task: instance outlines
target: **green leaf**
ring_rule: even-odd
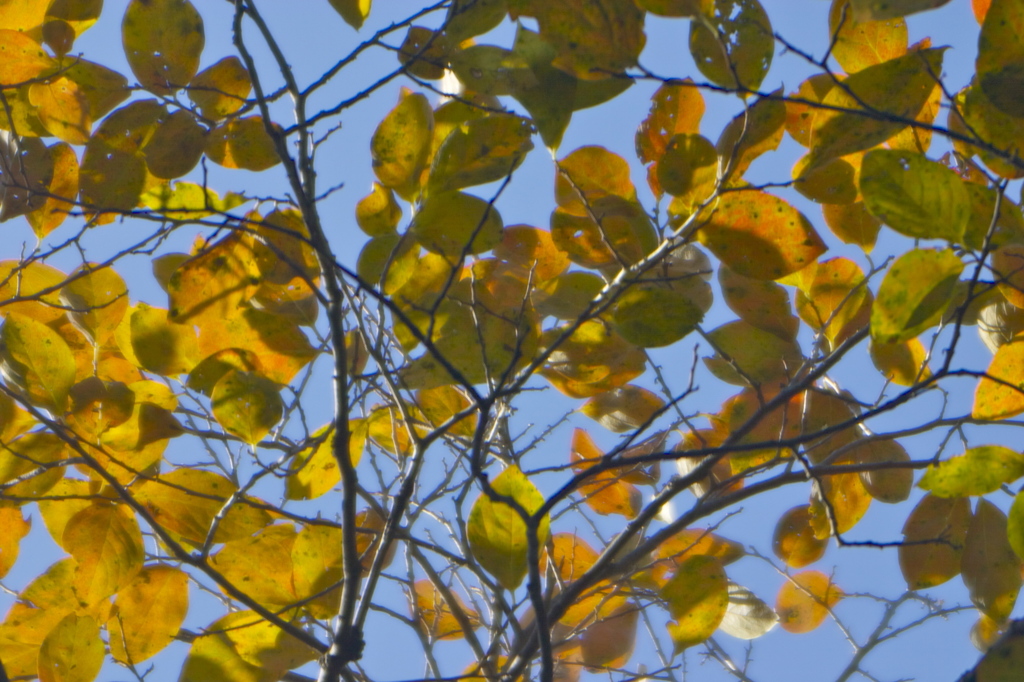
[[[962,577],[971,599],[981,612],[998,622],[1003,622],[1011,615],[1022,583],[1021,563],[1009,544],[1007,516],[991,502],[982,497],[979,501],[967,533],[961,564]]]
[[[170,179],[180,177],[191,171],[198,163],[205,149],[207,130],[198,124],[194,114],[185,110],[179,110],[162,120],[152,136],[142,149],[149,171],[158,178]]]
[[[905,122],[916,118],[928,101],[935,86],[935,75],[942,73],[942,59],[945,48],[932,48],[914,52],[864,69],[852,75],[843,82],[844,87],[833,87],[823,97],[822,104],[836,108],[828,113],[816,115],[811,130],[812,142],[810,168],[830,159],[869,149],[891,138],[907,126]],[[847,87],[856,97],[847,93]]]
[[[282,418],[284,407],[280,394],[280,387],[272,381],[257,373],[234,370],[230,370],[215,385],[211,398],[213,413],[218,422],[227,432],[237,436],[250,445],[256,446]]]
[[[135,76],[144,87],[159,95],[168,95],[186,86],[197,73],[201,55],[205,42],[203,19],[189,0],[132,0],[125,12],[122,28],[122,34],[126,58]]]
[[[445,31],[452,43],[458,43],[470,38],[486,33],[495,28],[504,20],[508,10],[506,0],[454,0],[449,7],[445,27]]]
[[[1019,491],[1015,496],[1008,515],[1008,520],[1007,533],[1009,542],[1013,550],[1021,561],[1024,561],[1024,491]]]
[[[964,265],[951,249],[914,249],[901,256],[893,263],[881,284],[871,314],[871,336],[880,343],[894,343],[911,339],[939,321],[951,298]]]
[[[918,484],[922,488],[939,497],[958,497],[974,495],[983,495],[998,490],[1002,485],[1011,483],[1024,475],[1024,455],[1003,446],[992,445],[969,448],[964,455],[954,457],[930,466]]]
[[[900,233],[915,238],[937,238],[955,242],[961,240],[971,215],[971,200],[962,180],[953,170],[920,154],[894,150],[876,149],[865,154],[860,175],[860,186],[865,206],[869,212]]]
[[[1024,99],[1021,94],[1024,84],[1024,42],[1020,30],[1024,22],[1024,8],[1017,2],[1002,0],[994,0],[989,8],[980,32],[976,65],[978,81],[987,98],[1000,110],[1013,117],[1024,118]]]
[[[697,555],[682,560],[672,578],[660,589],[660,595],[667,602],[668,610],[675,621],[667,625],[676,653],[707,640],[719,626],[728,608],[728,582],[720,560],[711,556]]]
[[[876,20],[883,20],[903,16],[936,8],[946,4],[950,0],[850,0],[854,18],[859,21]]]
[[[646,40],[643,29],[644,13],[630,0],[531,0],[527,14],[537,18],[541,38],[553,46],[556,51],[553,65],[583,80],[600,80],[623,72],[636,64]]]
[[[67,342],[56,332],[42,323],[23,315],[12,313],[7,316],[0,333],[0,363],[5,377],[11,385],[24,393],[27,399],[35,404],[50,410],[58,417],[66,410],[69,391],[74,383],[77,371],[75,361]]]
[[[474,503],[468,520],[467,531],[470,548],[477,561],[507,589],[514,590],[522,581],[528,570],[528,544],[530,540],[527,527],[519,513],[504,502],[492,500],[485,492]],[[540,492],[518,467],[510,466],[490,483],[495,493],[511,498],[528,514],[533,514],[543,505],[544,499]],[[539,553],[546,544],[549,534],[549,520],[546,515],[537,525],[535,538]]]
[[[436,153],[430,172],[428,187],[431,192],[438,191],[455,190],[501,180],[509,176],[522,162],[533,147],[530,122],[526,119],[511,115],[494,115],[471,120],[450,133]]]
[[[940,498],[933,495],[928,495],[920,500],[908,517],[903,529],[905,543],[899,546],[899,561],[901,570],[909,589],[916,590],[935,586],[944,583],[960,573],[964,544],[972,516],[968,498]]]
[[[429,251],[440,254],[455,262],[468,255],[489,251],[502,241],[503,224],[497,209],[488,202],[478,197],[460,192],[444,192],[429,196],[413,219],[408,231]]]
[[[761,97],[730,121],[723,130],[716,144],[718,155],[722,159],[724,179],[734,183],[743,175],[754,161],[763,154],[777,149],[784,135],[786,119],[786,104],[781,100],[784,91],[780,88],[767,96]]]
[[[674,196],[682,196],[700,188],[702,199],[710,195],[717,180],[719,157],[714,145],[706,138],[698,134],[677,134],[671,138],[655,167],[658,184],[666,192]]]
[[[713,12],[699,17],[691,22],[689,41],[690,51],[699,70],[714,83],[728,89],[739,89],[742,95],[746,96],[745,90],[755,90],[759,87],[770,67],[775,47],[772,27],[768,16],[759,0],[715,0]]]
[[[723,325],[708,333],[708,338],[717,352],[713,358],[705,358],[705,363],[713,374],[724,381],[736,385],[761,384],[776,381],[785,381],[803,362],[802,352],[796,341],[783,339],[773,333],[759,329],[742,320],[738,320]]]
[[[411,199],[418,191],[421,173],[427,162],[434,126],[433,113],[425,95],[404,91],[398,104],[379,124],[371,139],[371,153],[374,172],[382,185],[395,190],[402,198]]]
[[[628,341],[644,348],[667,346],[681,339],[694,330],[704,317],[704,311],[683,293],[656,286],[632,286],[617,299],[612,315],[613,321],[619,334]]]

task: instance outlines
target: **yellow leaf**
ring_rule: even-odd
[[[665,152],[671,139],[678,134],[695,134],[699,132],[700,121],[705,109],[704,101],[699,89],[688,79],[681,82],[664,83],[652,96],[650,112],[638,128],[636,134],[636,149],[640,161],[646,164],[658,161]]]
[[[409,228],[409,233],[427,250],[444,256],[454,262],[468,255],[489,251],[501,242],[503,225],[500,215],[495,207],[483,199],[460,192],[443,192],[430,195],[416,214]]]
[[[229,680],[233,682],[273,682],[280,679],[286,672],[316,658],[316,652],[283,631],[248,610],[227,614],[204,629],[204,634],[196,638],[184,663],[179,682],[209,682],[213,680]]]
[[[371,237],[377,237],[394,234],[403,212],[395,199],[392,190],[374,182],[371,193],[359,201],[356,207],[356,221],[362,231]]]
[[[273,139],[267,132],[263,118],[259,115],[241,118],[232,119],[211,131],[206,138],[205,152],[212,161],[227,168],[262,171],[277,165],[281,161]],[[271,123],[275,128],[279,128],[276,123]]]
[[[197,336],[194,326],[174,323],[166,310],[152,308],[140,303],[130,317],[130,330],[131,346],[142,367],[157,374],[170,376],[189,372],[197,363],[199,354],[197,346]]]
[[[72,280],[61,289],[61,300],[69,308],[68,315],[76,326],[95,344],[100,345],[109,340],[120,323],[129,305],[127,288],[123,279],[110,267],[97,267],[93,264],[86,264],[76,269],[68,278]]]
[[[19,30],[12,30],[5,28],[0,28],[0,52],[5,56],[0,65],[0,83],[6,87],[31,80],[55,69],[56,65],[55,61],[47,55],[38,42]],[[4,7],[4,12],[9,10]]]
[[[139,486],[136,499],[148,508],[158,524],[192,542],[203,543],[211,530],[211,523],[238,490],[230,480],[218,474],[203,470],[179,468],[162,475]],[[236,501],[220,522],[213,542],[224,542],[249,536],[269,524],[270,516],[266,511],[247,505],[244,497]]]
[[[903,120],[916,118],[931,96],[935,83],[934,74],[941,73],[944,48],[932,48],[913,52],[866,68],[852,75],[844,81],[844,87],[829,87],[820,95],[822,103],[835,109],[814,116],[808,144],[813,142],[809,164],[812,167],[830,159],[869,149],[891,138],[907,125]],[[792,118],[795,111],[787,107]]]
[[[587,401],[580,409],[582,413],[593,419],[612,431],[620,433],[630,431],[645,425],[664,407],[664,401],[651,391],[638,386],[627,385],[603,393]]]
[[[315,618],[327,619],[337,615],[340,602],[343,577],[342,547],[343,537],[341,528],[326,525],[310,524],[303,528],[295,539],[291,555],[292,577],[296,598],[302,600],[313,598],[304,605]]]
[[[46,527],[54,541],[66,551],[63,545],[63,534],[68,521],[79,512],[93,504],[90,497],[99,498],[92,484],[88,481],[68,478],[64,478],[51,488],[46,499],[38,501],[39,509]]]
[[[216,384],[211,395],[212,411],[219,424],[229,433],[239,437],[245,442],[255,447],[283,417],[284,405],[279,392],[281,387],[258,373],[235,370],[229,370]]]
[[[27,534],[31,527],[31,519],[25,519],[19,507],[0,507],[0,578],[4,577],[14,565],[18,557],[20,540]]]
[[[725,324],[711,331],[708,336],[716,351],[716,356],[703,359],[709,370],[719,378],[734,385],[763,384],[785,381],[794,368],[799,367],[802,360],[802,352],[795,340],[784,340],[773,334],[757,328],[741,320]]]
[[[32,105],[36,107],[40,120],[50,133],[68,143],[79,145],[87,143],[93,120],[89,108],[88,100],[79,85],[65,75],[44,82],[32,84],[29,89],[29,99]]]
[[[735,184],[747,170],[755,159],[764,154],[777,149],[783,138],[787,113],[785,105],[781,100],[783,93],[781,88],[766,96],[760,98],[735,117],[723,130],[716,144],[716,149],[720,158],[724,173],[728,171],[723,180]]]
[[[297,533],[291,524],[268,526],[251,537],[237,539],[226,543],[224,547],[212,557],[211,564],[236,586],[258,602],[272,608],[279,608],[293,603],[297,599],[292,583],[292,555]]]
[[[372,0],[329,0],[331,5],[348,24],[357,30],[361,28],[371,9]]]
[[[875,366],[887,380],[902,386],[911,386],[928,379],[931,375],[927,362],[927,352],[921,340],[915,337],[904,341],[899,341],[892,343],[882,343],[872,339],[870,347],[870,355]]]
[[[82,510],[69,519],[65,527],[61,543],[76,561],[74,584],[75,592],[84,604],[92,604],[117,592],[131,582],[142,567],[144,556],[141,532],[133,514],[123,506],[105,505],[92,505]]]
[[[890,468],[882,466],[874,470],[859,472],[866,491],[875,499],[884,503],[896,503],[904,501],[909,497],[913,485],[914,475],[912,468]],[[865,439],[858,443],[847,455],[850,460],[861,463],[886,465],[903,463],[911,461],[910,455],[897,441],[889,439]]]
[[[833,37],[832,55],[846,72],[851,74],[873,65],[905,55],[908,45],[908,33],[906,23],[902,17],[883,20],[871,20],[865,21],[855,18],[850,0],[833,0],[829,18],[829,30]]]
[[[229,317],[203,316],[200,321],[199,356],[205,357],[226,349],[232,348],[252,353],[260,359],[260,374],[277,384],[286,385],[317,355],[308,338],[294,321],[288,318],[248,307],[242,307]]]
[[[122,664],[137,664],[160,652],[172,642],[178,633],[188,610],[188,575],[176,567],[155,565],[144,567],[131,583],[120,590],[114,604],[113,614],[107,625],[110,636],[111,655]]]
[[[1021,79],[1020,71],[1024,56],[1024,47],[1017,29],[1024,20],[1024,12],[1019,4],[1014,2],[994,2],[985,16],[978,41],[978,54],[976,65],[979,85],[991,102],[1005,113],[1016,118],[1024,117],[1024,102],[1018,92],[1024,83]]]
[[[544,515],[531,534],[518,512],[503,502],[493,500],[484,492],[473,505],[468,520],[467,531],[470,548],[474,556],[481,566],[496,578],[501,586],[512,591],[523,581],[528,569],[528,542],[535,542],[539,552],[546,543],[549,535],[549,517]],[[518,467],[512,466],[493,479],[491,486],[497,494],[509,497],[517,503],[526,514],[534,514],[543,504],[544,498],[536,487],[525,476]]]
[[[205,40],[202,17],[189,0],[132,0],[125,12],[122,28],[122,34],[126,57],[133,73],[144,87],[159,95],[168,95],[187,85],[197,71]]]
[[[711,636],[721,623],[728,605],[728,590],[726,576],[720,560],[711,556],[700,555],[687,558],[680,563],[675,573],[661,589],[659,594],[666,600],[669,613],[675,621],[668,623],[667,627],[677,653],[687,648],[701,643]]]
[[[12,387],[22,392],[30,402],[55,412],[55,416],[60,416],[67,407],[68,393],[75,381],[76,371],[75,362],[67,343],[60,335],[42,323],[19,314],[8,314],[0,333],[0,361],[5,377]]]
[[[53,171],[48,190],[48,194],[43,204],[25,216],[37,237],[41,239],[61,225],[74,207],[73,200],[77,196],[79,187],[79,167],[76,155],[68,144],[63,142],[48,148],[53,164]]]
[[[155,100],[149,99],[132,102],[109,115],[89,139],[82,160],[80,171],[80,192],[82,202],[95,211],[127,211],[135,208],[147,184],[148,176],[145,161],[140,149],[154,132],[160,119],[166,115],[166,108]]]
[[[104,644],[100,637],[99,626],[93,618],[87,615],[69,614],[63,618],[51,632],[47,635],[40,648],[38,673],[40,682],[92,682],[100,672],[104,658]]]
[[[434,156],[428,182],[428,191],[447,191],[501,180],[509,176],[522,162],[533,147],[531,139],[531,126],[528,119],[512,115],[493,114],[486,117],[472,120],[454,129],[446,138]]]
[[[792,315],[788,292],[781,286],[771,281],[750,278],[737,273],[723,263],[718,270],[718,279],[726,304],[743,320],[755,327],[771,333],[784,340],[795,340],[800,321]]]
[[[860,184],[865,206],[869,212],[900,233],[913,238],[937,238],[955,242],[961,240],[970,218],[971,202],[963,180],[951,169],[920,154],[897,150],[875,149],[865,155],[861,169]]]
[[[335,431],[332,424],[328,424],[311,434],[311,439],[319,439],[320,443],[315,447],[307,447],[296,454],[295,462],[286,480],[286,498],[298,500],[303,499],[314,499],[325,494],[337,485],[342,478],[333,449]],[[350,419],[348,424],[350,433],[349,454],[353,466],[357,466],[361,458],[367,436],[367,421],[363,419]]]
[[[972,414],[973,418],[985,420],[997,420],[1009,418],[1024,411],[1024,337],[1016,336],[1007,343],[999,347],[976,389]]]
[[[403,198],[410,199],[419,191],[420,175],[426,166],[433,130],[433,113],[425,95],[403,92],[398,105],[380,122],[371,139],[371,151],[373,170],[382,185],[395,190]]]
[[[0,220],[5,221],[13,217],[36,211],[43,206],[45,201],[44,194],[53,177],[54,161],[49,150],[39,138],[23,138],[17,144],[17,151],[14,146],[7,143],[0,145],[0,162],[12,171],[0,176],[0,197],[3,201],[0,211]]]
[[[953,457],[930,466],[918,484],[922,488],[939,497],[962,497],[986,494],[998,490],[1004,485],[1014,482],[1024,474],[1024,455],[1006,447],[995,445],[968,448],[964,455]]]
[[[201,113],[206,118],[216,120],[222,119],[234,113],[243,107],[252,87],[249,75],[239,58],[233,55],[224,58],[197,74],[189,83],[188,92],[190,99],[198,106]]]
[[[440,591],[428,580],[418,580],[413,585],[414,595],[413,614],[417,619],[419,627],[433,640],[451,640],[464,638],[465,634],[451,607],[445,600]],[[451,592],[456,602],[455,606],[466,618],[473,627],[480,627],[479,615],[472,609],[466,606],[456,593]]]

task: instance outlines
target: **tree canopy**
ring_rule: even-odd
[[[1024,573],[1024,420],[1024,216],[1018,180],[1024,177],[1024,2],[971,0],[978,45],[973,75],[960,84],[944,74],[950,47],[910,39],[908,23],[950,0],[833,0],[814,49],[772,27],[793,5],[755,0],[443,0],[404,11],[369,0],[307,0],[286,10],[331,23],[340,38],[329,48],[282,30],[259,1],[130,0],[116,9],[98,0],[0,0],[0,221],[8,221],[0,251],[0,576],[11,606],[0,624],[0,681],[90,682],[116,664],[120,675],[191,682],[375,682],[428,679],[572,682],[591,674],[673,681],[698,677],[685,661],[715,661],[728,680],[781,679],[779,670],[758,669],[744,643],[836,626],[853,648],[827,679],[877,678],[874,650],[919,627],[971,610],[973,645],[991,653],[968,675],[977,682],[1016,680],[1024,664],[1018,597]],[[866,561],[858,546],[898,557],[897,593],[844,588],[843,565]],[[635,137],[628,155],[594,134],[584,145],[564,145],[574,114],[592,107]],[[83,31],[117,11],[124,57],[103,65],[75,46]],[[507,197],[542,163],[553,182],[528,198],[549,224],[521,224],[522,206]],[[399,679],[363,648],[387,640],[414,643]],[[670,25],[687,60],[651,60],[648,35]],[[773,90],[772,64],[784,54],[803,65],[805,81]],[[367,107],[381,106],[372,135],[354,140],[343,127]],[[643,111],[626,121],[614,106],[645,88]],[[44,532],[62,555],[50,566],[33,558]],[[935,588],[962,582],[968,604],[948,603]],[[359,161],[360,190],[338,179],[338,167]],[[801,149],[792,169],[779,170],[787,149]],[[704,115],[724,101],[730,116]]]

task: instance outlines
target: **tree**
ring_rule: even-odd
[[[685,652],[701,651],[737,680],[758,679],[728,639],[754,640],[771,631],[811,632],[858,599],[880,604],[878,620],[834,677],[868,676],[869,654],[898,634],[968,608],[977,610],[974,644],[999,650],[973,673],[979,682],[1010,679],[1022,665],[1013,617],[1024,559],[1024,456],[1014,445],[1024,406],[1024,214],[1006,191],[1024,172],[1016,147],[1022,132],[1020,2],[972,0],[980,28],[975,77],[961,89],[942,78],[946,48],[909,42],[905,17],[947,2],[833,0],[825,50],[817,55],[777,33],[759,0],[445,0],[387,20],[310,76],[289,61],[310,45],[285,45],[254,0],[198,8],[188,0],[129,0],[121,25],[128,75],[76,54],[74,41],[102,15],[100,0],[14,0],[0,14],[0,220],[23,218],[39,241],[0,263],[0,579],[13,568],[35,518],[66,555],[20,589],[0,628],[0,679],[92,681],[110,659],[143,680],[153,655],[186,645],[181,681],[384,680],[362,653],[366,640],[414,635],[427,678],[577,680],[585,670],[676,681]],[[374,185],[354,207],[361,242],[331,204],[341,190],[329,173],[337,133],[357,106],[384,93],[397,78],[407,86],[369,140]],[[565,151],[560,145],[575,111],[610,105],[637,83],[657,86],[637,130],[635,161],[593,143]],[[850,594],[821,561],[828,545],[880,547],[898,556],[905,594]],[[502,197],[538,157],[537,142],[552,151],[554,180],[549,229],[505,223],[518,209]],[[686,31],[696,71],[664,73],[643,61],[646,33],[664,22]],[[788,501],[771,538],[743,533],[744,506],[781,493]],[[811,75],[792,93],[762,87],[780,48],[801,60]],[[788,177],[763,179],[754,161],[775,158],[785,135],[806,149]],[[880,504],[902,536],[859,536],[858,521]],[[356,31],[371,17],[371,0],[328,0]],[[364,86],[338,85],[377,52],[393,61]],[[732,581],[745,563],[776,576],[773,595]],[[204,16],[218,16],[230,54],[205,53]],[[971,607],[940,603],[933,588],[958,578],[968,589]],[[731,121],[702,120],[706,98],[731,102]],[[264,175],[279,184],[268,194],[225,190]],[[150,296],[132,263],[148,261],[162,294]],[[967,327],[975,326],[993,356],[982,356]]]

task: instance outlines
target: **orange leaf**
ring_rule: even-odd
[[[842,591],[834,585],[828,576],[818,571],[804,571],[793,576],[781,588],[778,595],[775,609],[779,616],[781,626],[786,630],[793,633],[805,633],[816,629],[824,620],[829,612],[844,596]]]

